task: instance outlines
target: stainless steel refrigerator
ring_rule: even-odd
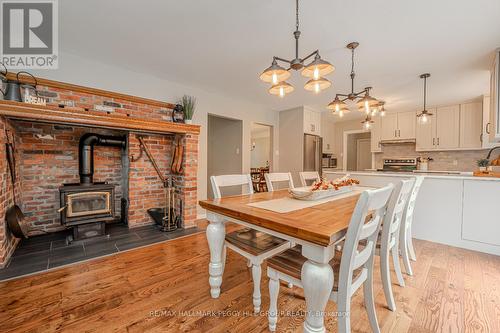
[[[304,150],[303,171],[317,171],[321,177],[322,171],[322,138],[316,135],[304,134]]]

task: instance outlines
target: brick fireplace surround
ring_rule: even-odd
[[[93,133],[126,136],[128,141],[127,150],[128,156],[123,157],[119,148],[111,147],[95,147],[95,170],[94,181],[106,181],[116,186],[116,202],[117,214],[120,214],[120,198],[128,196],[129,202],[128,215],[128,227],[132,228],[155,223],[148,214],[147,209],[157,207],[164,207],[165,200],[163,186],[145,153],[139,160],[134,161],[140,154],[138,135],[142,136],[164,174],[169,176],[175,135],[182,135],[182,143],[184,147],[183,162],[183,173],[173,176],[178,198],[182,201],[182,215],[183,227],[195,227],[197,196],[197,178],[198,132],[179,134],[172,133],[155,134],[117,129],[78,126],[74,124],[42,123],[27,119],[17,120],[2,116],[0,120],[0,179],[2,185],[0,189],[0,268],[6,264],[19,242],[9,231],[5,219],[5,211],[14,203],[5,152],[6,130],[13,136],[16,149],[16,203],[21,207],[29,224],[29,236],[63,230],[57,210],[59,206],[59,187],[65,183],[78,183],[78,141],[84,133]],[[63,84],[51,84],[55,81],[44,80],[50,84],[36,86],[40,96],[47,98],[47,105],[58,106],[108,114],[123,114],[131,118],[153,120],[166,125],[172,118],[171,104],[102,91],[95,89]],[[4,105],[0,103],[0,113]],[[180,209],[178,200],[176,206]]]

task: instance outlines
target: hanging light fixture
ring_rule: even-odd
[[[332,114],[342,117],[347,113],[350,112],[350,111],[347,104],[339,99],[337,95],[334,100],[328,104],[327,108],[331,110],[332,110]]]
[[[424,79],[423,100],[423,109],[417,116],[418,123],[422,125],[429,123],[431,121],[431,117],[433,114],[426,110],[426,84],[427,80],[430,76],[430,74],[429,73],[425,73],[420,75],[420,78]]]
[[[367,130],[369,130],[371,129],[374,122],[371,117],[370,115],[367,115],[364,121],[360,122],[363,124],[363,128]]]
[[[293,34],[295,39],[295,59],[289,60],[278,57],[274,57],[271,66],[266,69],[260,76],[261,80],[267,83],[271,83],[272,87],[268,90],[271,94],[283,97],[294,90],[292,86],[285,81],[291,76],[290,70],[302,70],[301,73],[303,76],[311,79],[304,84],[304,89],[317,93],[331,86],[331,82],[323,77],[333,72],[335,68],[332,64],[326,61],[321,58],[318,49],[304,58],[299,58],[299,40],[301,32],[299,30],[299,0],[296,0],[296,29]],[[287,64],[288,68],[286,69],[278,64],[278,61]],[[305,62],[314,56],[313,61],[306,66]]]
[[[379,108],[379,113],[380,117],[384,117],[386,114],[385,106],[385,102],[384,101],[380,101]]]

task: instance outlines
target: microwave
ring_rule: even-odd
[[[337,158],[335,157],[331,154],[323,154],[322,161],[322,168],[337,168]]]

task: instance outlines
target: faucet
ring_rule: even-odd
[[[500,149],[500,146],[499,146],[492,148],[489,152],[486,158],[487,159],[489,160],[493,151],[497,149]]]

